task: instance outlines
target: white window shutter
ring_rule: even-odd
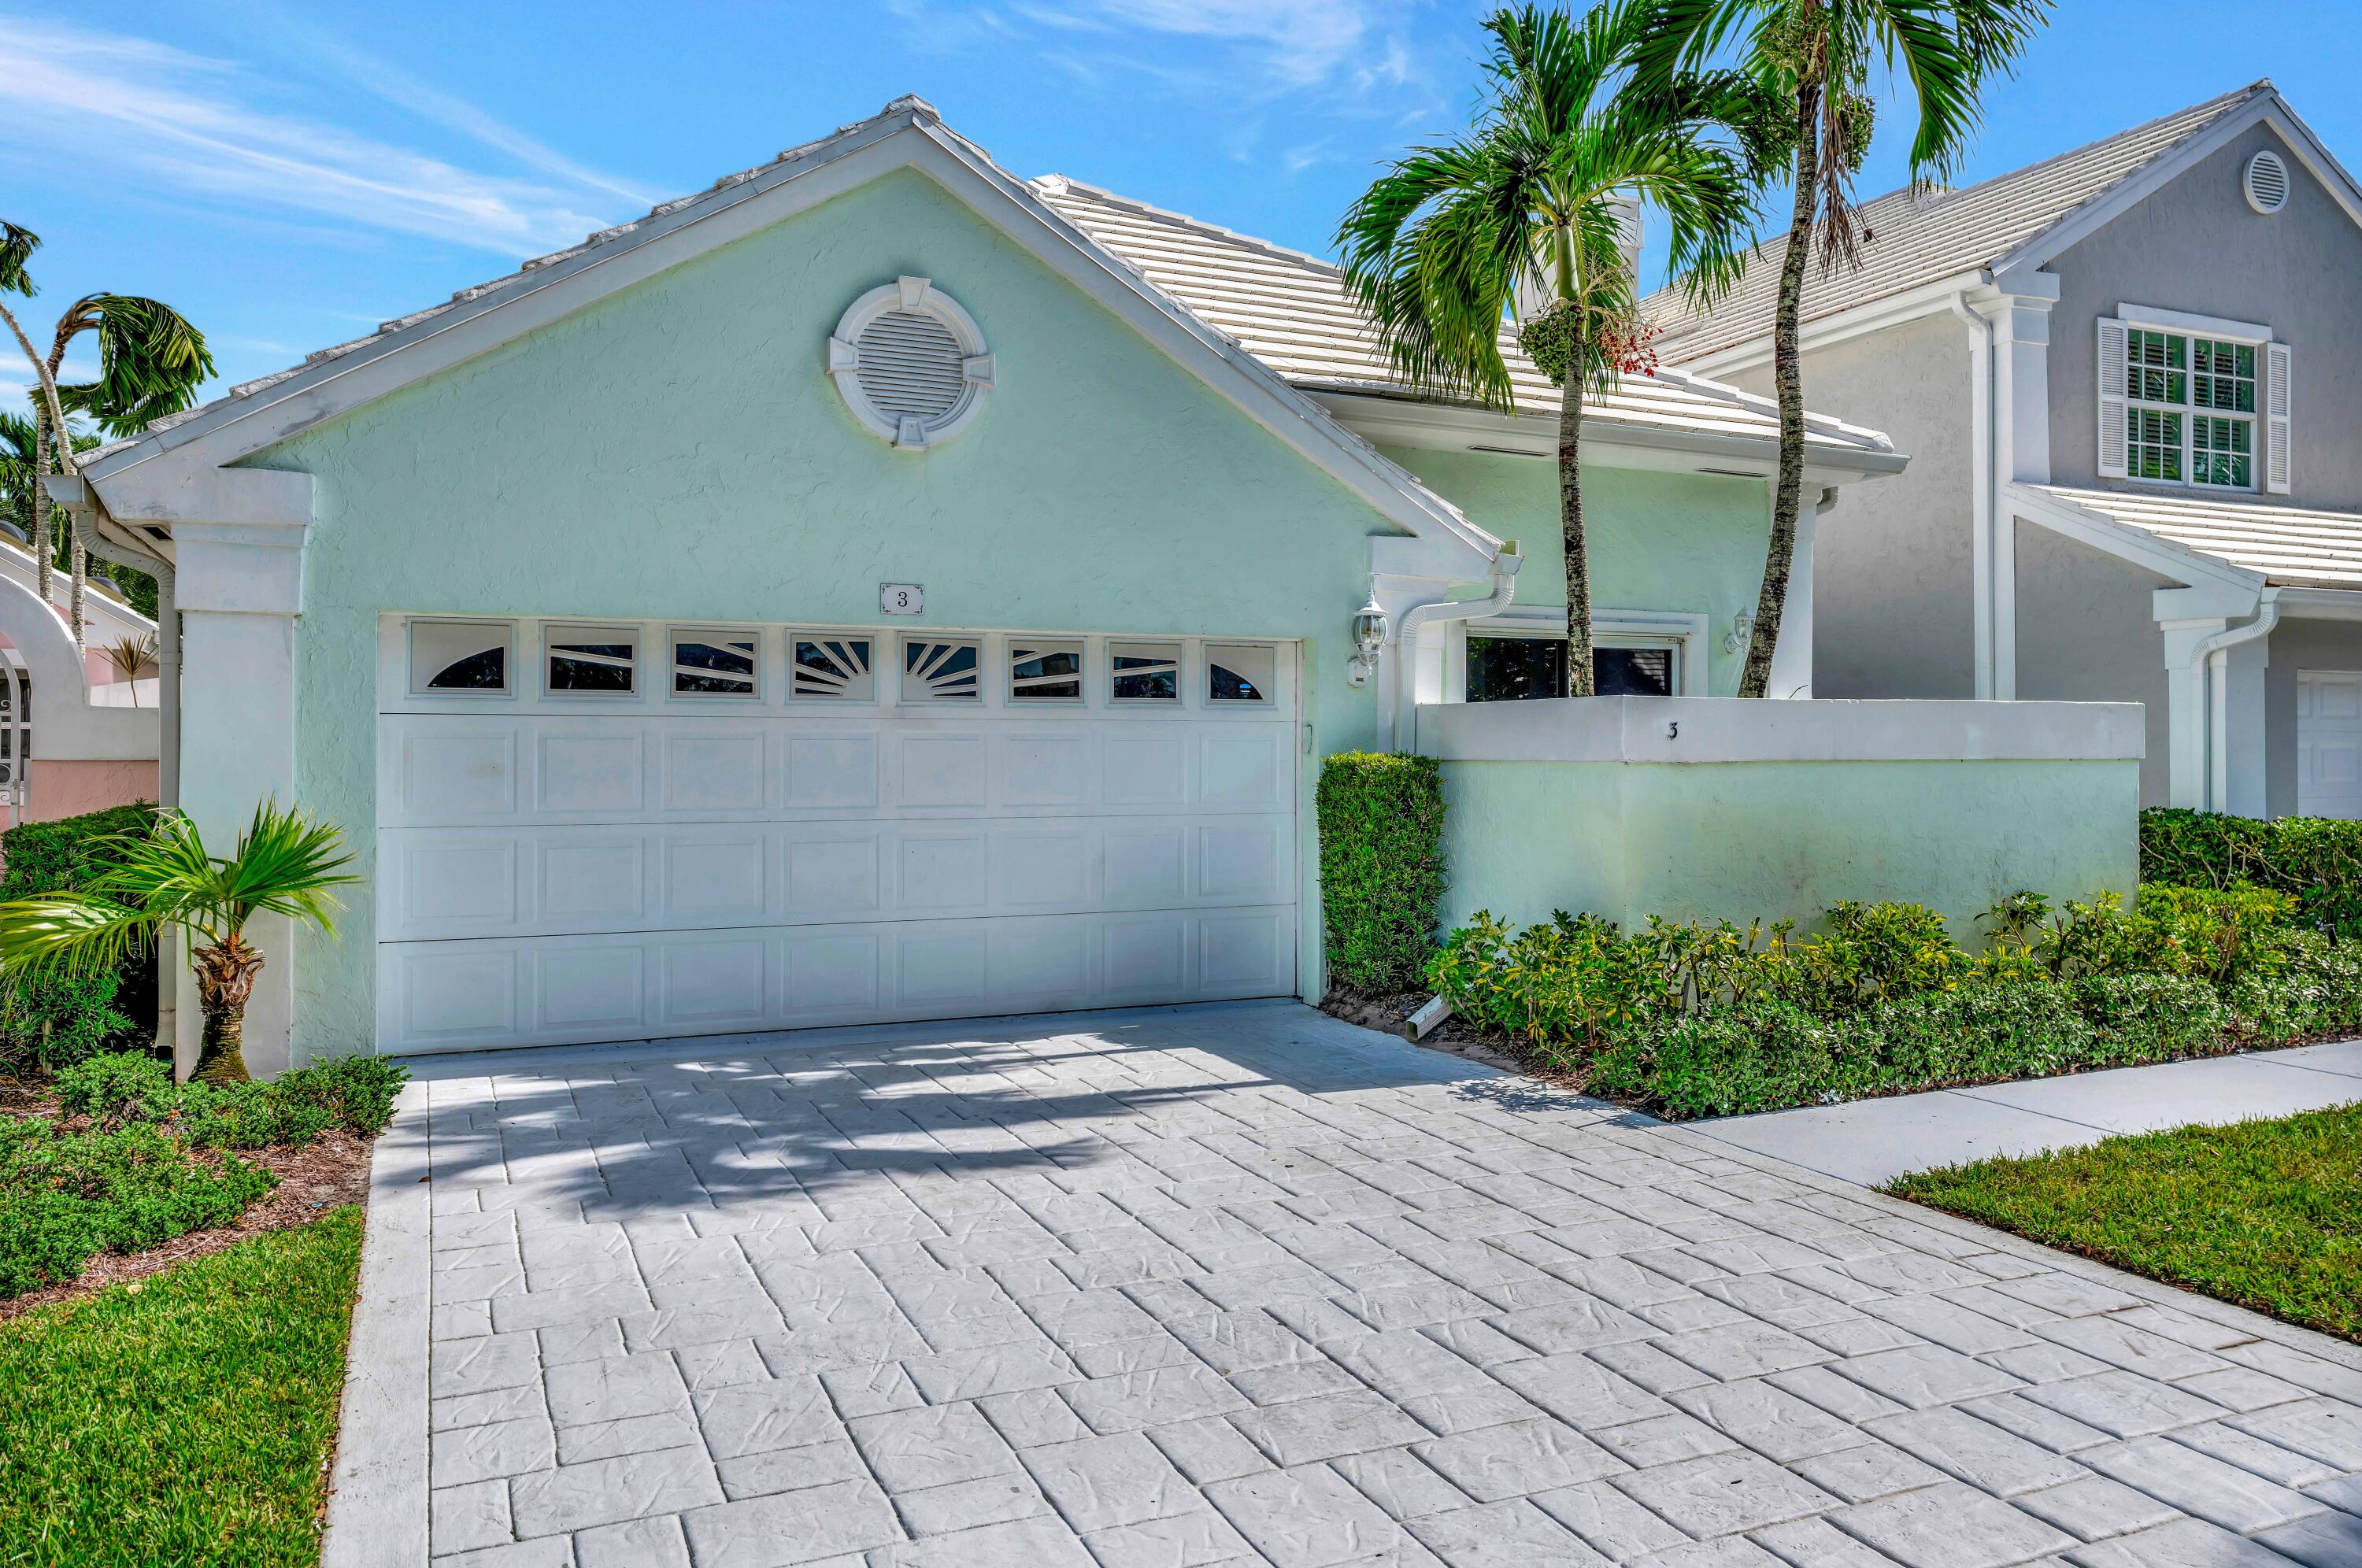
[[[2291,350],[2288,344],[2275,342],[2265,345],[2266,370],[2264,397],[2266,416],[2265,487],[2269,493],[2290,494],[2292,482],[2291,419]]]
[[[2127,474],[2127,328],[2122,320],[2101,318],[2098,323],[2098,403],[2097,473],[2103,478],[2123,478]]]

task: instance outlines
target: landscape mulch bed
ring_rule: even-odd
[[[95,1292],[110,1285],[136,1281],[262,1233],[308,1224],[342,1205],[366,1203],[372,1140],[336,1127],[322,1133],[304,1148],[274,1148],[242,1153],[241,1157],[267,1167],[279,1177],[278,1185],[231,1225],[185,1233],[154,1248],[132,1254],[99,1253],[77,1279],[0,1301],[0,1322],[51,1303]],[[5,1108],[12,1113],[52,1110],[28,1096]]]

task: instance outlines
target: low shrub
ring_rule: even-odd
[[[2362,822],[2296,816],[2264,820],[2180,809],[2153,809],[2141,812],[2139,832],[2140,871],[2143,881],[2222,889],[2243,883],[2273,889],[2294,899],[2303,921],[2337,934],[2362,937]]]
[[[228,1223],[276,1183],[269,1172],[231,1154],[203,1161],[157,1124],[134,1123],[109,1130],[67,1132],[42,1120],[20,1118],[0,1122],[0,1298],[73,1278],[95,1253],[128,1253],[155,1245],[188,1231]]]
[[[1418,985],[1435,949],[1435,933],[1446,885],[1441,842],[1444,816],[1440,764],[1432,756],[1342,752],[1325,759],[1316,793],[1326,955],[1330,984],[1363,994],[1389,994]]]
[[[35,1066],[52,1072],[103,1052],[144,1044],[157,998],[157,965],[152,945],[117,968],[79,976],[58,972],[12,976],[0,984],[0,1066]],[[28,823],[0,833],[0,902],[87,888],[117,856],[115,841],[125,836],[144,836],[152,827],[156,809],[143,802],[46,823]]]
[[[1973,956],[1953,942],[1936,911],[1901,903],[1838,905],[1821,933],[1798,941],[1787,925],[1663,922],[1628,933],[1601,917],[1564,913],[1518,931],[1484,912],[1451,936],[1430,966],[1430,981],[1463,1018],[1518,1043],[1541,1066],[1583,1076],[1594,1092],[1646,1104],[1673,1118],[1730,1114],[1948,1086],[2174,1059],[2362,1025],[2362,942],[2338,941],[2289,923],[2294,901],[2272,889],[2239,886],[2147,888],[2130,909],[2111,893],[2056,909],[2036,894],[2015,894],[1984,918],[1992,940]]]
[[[90,1118],[102,1125],[117,1125],[135,1121],[161,1121],[180,1103],[171,1067],[159,1059],[142,1054],[127,1052],[91,1057],[59,1073],[56,1087],[61,1104],[68,1113]]]

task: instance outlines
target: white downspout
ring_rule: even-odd
[[[1953,293],[1948,303],[1952,313],[1967,326],[1970,339],[1971,383],[1970,469],[1973,672],[1973,696],[1981,701],[1998,696],[1996,615],[1998,612],[1993,515],[1992,325],[1968,304],[1965,292]]]
[[[2255,619],[2202,639],[2193,651],[2191,671],[2199,721],[2198,749],[2199,810],[2221,811],[2228,796],[2227,679],[2214,679],[2216,670],[2227,674],[2227,657],[2230,648],[2269,635],[2279,617],[2279,585],[2263,588]]]
[[[1379,717],[1379,746],[1382,751],[1394,750],[1400,717],[1406,712],[1415,720],[1417,699],[1415,670],[1406,663],[1417,657],[1418,633],[1428,625],[1446,621],[1485,618],[1500,613],[1510,606],[1514,597],[1516,577],[1525,561],[1511,545],[1505,545],[1491,563],[1488,595],[1480,599],[1429,602],[1408,607],[1388,629],[1387,661],[1393,668],[1390,700],[1382,703]]]

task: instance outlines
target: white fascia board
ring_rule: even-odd
[[[2024,242],[1993,264],[1992,274],[2005,287],[2032,272],[2117,218],[2257,124],[2272,128],[2355,223],[2362,226],[2362,189],[2275,91],[2223,117]]]
[[[2265,584],[2264,575],[2121,523],[2105,514],[2017,483],[2005,485],[2003,497],[2013,514],[2142,568],[2195,587],[2219,585],[2246,594],[2251,603]]]
[[[1049,209],[1024,185],[927,114],[904,109],[851,129],[669,214],[645,219],[629,232],[578,249],[494,289],[327,359],[101,459],[86,470],[112,504],[122,476],[152,463],[187,470],[228,465],[403,386],[478,356],[701,254],[750,235],[905,166],[917,169],[1004,231],[1387,518],[1414,535],[1442,535],[1465,547],[1479,576],[1498,550],[1498,541],[1333,421],[1326,412]],[[160,476],[143,490],[161,494],[186,481]]]
[[[1976,269],[1804,322],[1798,334],[1801,350],[1809,353],[1929,317],[1948,314],[1950,299],[1965,292],[1977,304],[1981,293],[1990,293],[1991,273]],[[1678,340],[1661,348],[1661,356],[1684,371],[1710,377],[1738,373],[1772,363],[1772,337],[1769,332],[1693,359],[1680,359]],[[2049,293],[2056,298],[2055,279]]]
[[[1373,443],[1429,449],[1477,451],[1554,461],[1557,451],[1557,415],[1515,415],[1461,405],[1421,402],[1399,396],[1322,390],[1310,394],[1351,430]],[[1583,454],[1624,467],[1681,472],[1703,471],[1769,479],[1777,471],[1778,439],[1678,430],[1585,417],[1582,430]],[[1811,445],[1807,449],[1806,479],[1823,484],[1844,484],[1900,472],[1908,465],[1908,455],[1872,448]]]
[[[2362,591],[2290,587],[2281,589],[2277,599],[2283,619],[2311,619],[2342,621],[2362,621]]]

